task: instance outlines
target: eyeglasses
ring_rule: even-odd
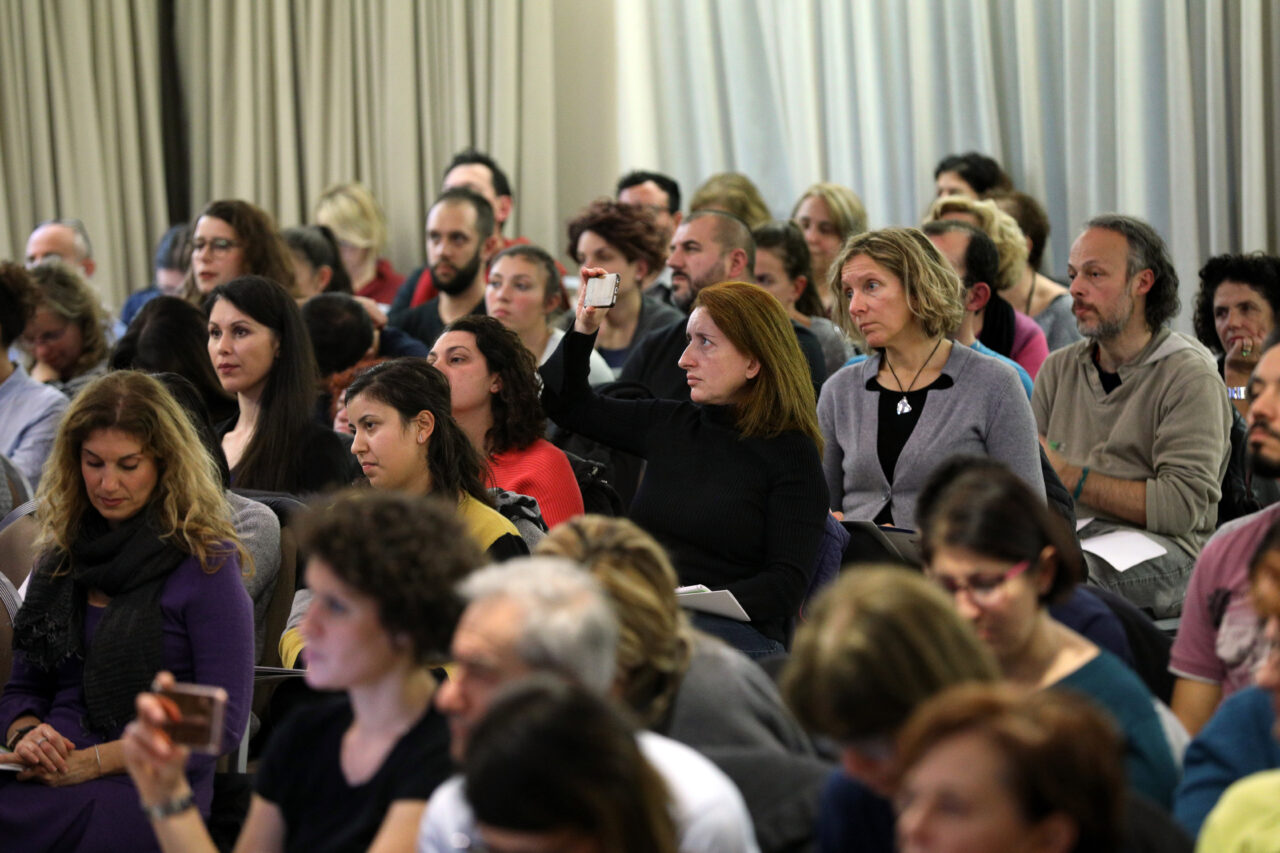
[[[981,606],[993,603],[997,598],[1000,590],[1006,582],[1026,572],[1031,567],[1031,561],[1025,560],[1016,564],[1005,572],[998,575],[970,575],[966,580],[930,572],[929,577],[950,595],[954,597],[963,591],[968,593],[972,601]]]
[[[215,254],[224,254],[234,247],[238,247],[242,245],[240,241],[225,239],[227,238],[214,238],[209,240],[201,239],[193,240],[190,245],[193,254],[200,254],[207,248],[211,248]]]
[[[26,348],[31,349],[40,346],[47,346],[55,343],[61,339],[67,332],[70,326],[70,322],[59,329],[43,332],[33,337],[24,335],[20,340]]]
[[[65,263],[70,262],[59,253],[55,252],[48,252],[38,258],[28,259],[25,264],[25,269],[32,270],[44,264],[51,264],[60,262]]]

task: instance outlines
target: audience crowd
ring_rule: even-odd
[[[247,200],[219,199],[158,237],[153,274],[113,317],[100,298],[90,237],[80,220],[54,217],[33,227],[23,261],[0,262],[0,764],[0,839],[15,850],[492,851],[1236,851],[1276,849],[1280,801],[1280,258],[1259,252],[1206,258],[1192,315],[1195,337],[1171,330],[1182,306],[1167,244],[1147,222],[1101,210],[1076,233],[1063,270],[1042,268],[1050,218],[993,159],[977,152],[948,155],[935,168],[937,194],[917,227],[867,228],[867,210],[851,187],[814,182],[779,220],[746,174],[712,174],[683,206],[680,186],[661,172],[633,171],[566,223],[571,278],[547,248],[506,233],[516,189],[493,158],[470,149],[452,158],[424,220],[425,266],[402,276],[384,256],[389,225],[362,183],[334,182],[317,200],[312,221],[281,230],[268,212]],[[587,299],[589,279],[616,275],[613,297]]]

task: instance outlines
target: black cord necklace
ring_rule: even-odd
[[[940,346],[943,338],[939,338],[929,355],[913,377],[909,386],[904,389],[902,384],[888,358],[887,349],[884,354],[884,361],[903,395],[896,407],[896,414],[902,415],[912,411],[906,395],[911,391],[920,375]]]

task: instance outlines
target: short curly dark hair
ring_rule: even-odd
[[[338,579],[376,602],[383,628],[390,633],[409,636],[415,656],[421,663],[434,664],[448,660],[450,641],[465,604],[456,591],[457,584],[481,564],[483,556],[457,516],[456,507],[441,497],[423,497],[366,489],[348,489],[325,504],[303,512],[293,523],[302,552],[324,561]]]
[[[650,274],[660,272],[665,264],[666,252],[662,233],[649,211],[633,205],[623,204],[611,199],[599,199],[592,203],[567,225],[568,240],[567,253],[578,262],[582,261],[578,251],[578,243],[583,233],[591,231],[617,250],[630,264],[642,258],[646,263]]]
[[[1213,303],[1217,288],[1226,280],[1248,285],[1265,299],[1271,307],[1275,319],[1280,320],[1280,257],[1257,252],[1249,254],[1224,254],[1211,257],[1199,271],[1200,285],[1196,298],[1193,320],[1194,331],[1198,339],[1213,352],[1218,353],[1223,351],[1214,320]]]
[[[540,399],[540,383],[537,360],[515,332],[507,328],[494,318],[481,315],[465,315],[446,327],[444,331],[468,332],[474,335],[477,348],[486,361],[489,372],[499,374],[500,389],[490,397],[493,425],[486,434],[485,456],[526,448],[546,432],[546,418]]]
[[[16,263],[6,262],[0,264],[0,346],[6,349],[10,346],[21,336],[41,299],[40,293],[33,279],[24,267]]]

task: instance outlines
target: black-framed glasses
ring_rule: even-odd
[[[216,238],[208,239],[198,238],[190,242],[190,247],[193,254],[201,254],[206,248],[210,248],[215,254],[223,254],[234,248],[242,245],[240,241],[223,238]]]

